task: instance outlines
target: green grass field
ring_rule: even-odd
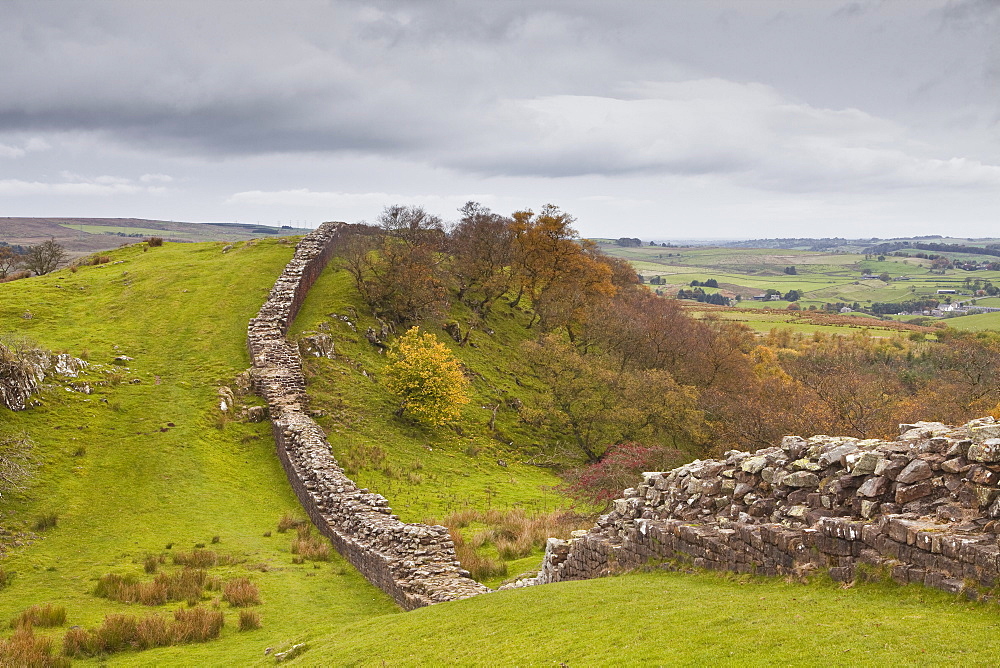
[[[667,248],[649,246],[639,247],[620,247],[612,243],[603,243],[600,247],[604,252],[629,260],[646,281],[658,276],[669,284],[662,288],[650,284],[651,289],[662,289],[666,295],[674,295],[679,287],[714,277],[724,289],[743,294],[742,308],[781,308],[787,306],[788,301],[756,302],[746,298],[771,288],[785,294],[791,290],[799,290],[803,296],[797,301],[803,309],[813,306],[821,308],[828,303],[858,304],[863,307],[878,302],[902,302],[926,298],[945,299],[936,292],[941,289],[955,289],[960,293],[955,299],[973,298],[971,283],[976,280],[989,280],[1000,286],[1000,272],[948,270],[943,274],[930,272],[930,260],[889,256],[883,262],[855,253],[823,253],[811,251],[701,247]],[[948,320],[959,328],[993,329],[996,323],[991,320],[965,323]],[[1000,298],[978,298],[977,303],[983,306],[1000,305]],[[949,258],[982,260],[984,256],[949,253]],[[862,274],[880,275],[888,273],[892,280],[861,279]],[[787,325],[797,331],[814,331],[798,323]],[[760,323],[751,323],[751,327],[759,331],[766,331]],[[784,274],[784,268],[796,267],[796,274]],[[775,318],[775,326],[785,327],[780,318]]]
[[[136,227],[80,224],[61,224],[64,228],[85,232],[91,234],[117,234],[119,233],[129,235],[135,234],[162,237],[166,235],[173,237],[178,237],[185,238],[194,236],[193,234],[182,232],[166,231],[159,229]]]

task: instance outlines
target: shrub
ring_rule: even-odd
[[[31,626],[19,627],[9,638],[0,640],[0,666],[60,667],[70,666],[70,661],[64,658],[52,656],[52,639],[45,637],[35,637]]]
[[[245,631],[257,629],[261,627],[260,615],[256,611],[250,610],[241,610],[239,614],[239,631]]]
[[[94,266],[105,264],[111,261],[111,257],[107,255],[96,254],[90,258],[87,264]]]
[[[224,587],[223,597],[232,607],[246,607],[260,604],[259,589],[247,578],[237,578],[227,582]]]
[[[28,626],[35,627],[52,627],[64,625],[66,620],[66,610],[64,606],[47,603],[47,604],[32,605],[10,621],[11,628],[16,628]]]
[[[439,427],[460,417],[462,407],[469,402],[468,392],[469,382],[462,371],[461,364],[457,357],[430,332],[421,333],[419,327],[414,327],[401,337],[387,355],[389,363],[385,371],[385,386],[401,400],[396,414],[401,416],[407,411],[416,421]]]
[[[683,455],[677,450],[655,446],[651,447],[632,442],[609,446],[599,462],[571,471],[567,476],[568,483],[563,489],[572,497],[596,504],[605,503],[619,495],[623,489],[630,487],[639,481],[643,471],[667,471],[679,465],[684,461]]]
[[[1,279],[0,278],[0,283],[10,282],[27,278],[31,276],[31,271],[20,271],[14,272]]]
[[[152,236],[146,240],[149,247],[159,247],[163,245],[164,239],[161,237]]]

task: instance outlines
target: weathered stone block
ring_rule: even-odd
[[[905,504],[918,499],[922,498],[931,494],[933,488],[929,482],[925,481],[910,485],[904,485],[897,488],[895,495],[895,502],[898,504]]]
[[[969,448],[966,456],[968,460],[976,462],[991,463],[1000,462],[1000,438],[995,437],[980,441],[975,441]],[[1000,429],[1000,425],[991,425],[991,428],[995,428]]]
[[[910,484],[932,477],[933,471],[930,465],[925,461],[921,459],[913,459],[909,464],[898,473],[895,479],[897,483]]]

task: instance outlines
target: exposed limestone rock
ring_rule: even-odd
[[[330,359],[335,359],[335,349],[333,339],[329,334],[323,333],[302,336],[299,340],[299,348],[302,355],[316,357],[324,357]]]
[[[339,244],[347,226],[327,222],[299,242],[295,255],[275,284],[268,299],[248,327],[248,346],[253,367],[250,374],[254,390],[267,401],[278,453],[293,488],[312,521],[343,555],[371,582],[386,592],[403,608],[412,609],[437,602],[460,599],[489,591],[485,586],[471,579],[458,562],[447,527],[403,523],[393,514],[385,497],[356,487],[330,453],[330,447],[321,428],[310,418],[298,347],[285,340],[286,332],[308,291]],[[381,332],[369,330],[373,344],[381,344],[388,332],[384,325]]]
[[[0,403],[12,410],[23,410],[27,407],[30,395],[38,392],[46,376],[56,375],[69,378],[76,378],[81,371],[89,366],[87,362],[64,353],[55,354],[36,348],[28,346],[13,348],[0,344]],[[90,385],[83,384],[69,387],[90,394]]]
[[[219,404],[220,411],[224,413],[233,412],[235,408],[235,399],[234,394],[231,388],[225,386],[218,388]]]

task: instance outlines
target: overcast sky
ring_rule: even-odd
[[[1000,235],[1000,0],[826,1],[822,0],[474,1],[357,2],[334,0],[143,2],[5,0],[0,15],[0,216],[139,217],[170,220],[251,222],[313,226],[325,220],[372,220],[387,203],[419,204],[449,220],[471,198],[503,213],[553,203],[577,216],[577,228],[586,236],[637,236],[646,239],[797,236]]]

